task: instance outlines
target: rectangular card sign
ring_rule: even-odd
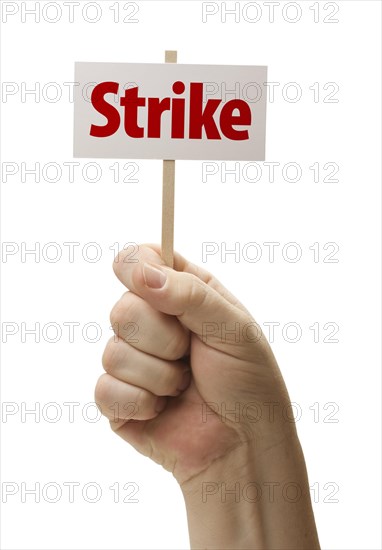
[[[242,160],[265,160],[266,100],[267,66],[216,65],[129,63],[79,62],[75,66],[74,119],[74,157],[100,158]]]

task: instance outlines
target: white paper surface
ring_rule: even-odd
[[[267,66],[255,66],[194,65],[190,64],[113,63],[77,62],[75,67],[74,124],[74,157],[105,158],[201,159],[265,160],[266,90]],[[124,97],[124,89],[138,86],[139,97],[151,97],[166,98],[180,97],[185,99],[185,135],[183,139],[171,137],[171,111],[165,111],[161,118],[161,138],[147,138],[147,105],[138,108],[138,124],[146,130],[143,138],[134,138],[127,135],[124,128],[124,108],[119,103],[120,97]],[[203,83],[204,101],[211,99],[222,99],[214,115],[214,119],[222,139],[208,139],[203,127],[201,139],[189,139],[188,134],[189,104],[190,82]],[[91,124],[102,126],[108,122],[105,116],[96,110],[90,100],[95,85],[103,82],[117,82],[119,86],[118,94],[105,94],[105,100],[118,110],[121,120],[119,128],[113,135],[106,137],[95,137],[90,135]],[[241,99],[247,102],[251,111],[251,124],[247,126],[232,126],[237,130],[248,129],[248,140],[235,140],[227,138],[220,129],[219,116],[224,105],[233,99]],[[181,95],[174,94],[171,87],[176,80],[185,83],[185,92]]]

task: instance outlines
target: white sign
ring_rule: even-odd
[[[94,158],[204,159],[265,160],[266,92],[267,66],[202,65],[167,63],[160,64],[142,63],[81,63],[75,63],[74,132],[74,156]]]

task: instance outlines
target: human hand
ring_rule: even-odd
[[[280,406],[287,406],[289,399],[284,383],[272,352],[261,330],[248,311],[210,274],[176,254],[174,269],[165,266],[160,256],[160,247],[153,245],[139,246],[138,263],[128,262],[127,251],[121,252],[114,263],[114,270],[120,280],[130,291],[123,295],[111,311],[111,321],[117,336],[110,339],[103,354],[103,365],[107,374],[101,375],[95,390],[96,401],[104,414],[109,418],[112,429],[139,451],[172,472],[181,485],[208,468],[216,461],[225,459],[236,449],[255,442],[258,448],[272,446],[284,439],[286,430],[294,437],[294,424],[288,423],[274,410],[272,420],[263,404],[276,401]],[[138,327],[138,332],[132,338],[131,327]]]

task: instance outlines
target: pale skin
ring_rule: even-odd
[[[291,413],[289,396],[272,350],[250,313],[209,273],[175,254],[174,269],[164,266],[158,245],[139,246],[138,262],[129,261],[128,251],[122,251],[113,263],[115,274],[128,290],[112,309],[111,319],[116,335],[108,342],[103,357],[104,374],[98,380],[94,396],[102,412],[110,421],[111,428],[138,451],[171,472],[180,485],[186,503],[191,549],[277,550],[320,549],[311,503],[305,462]],[[254,286],[255,293],[262,290]]]

